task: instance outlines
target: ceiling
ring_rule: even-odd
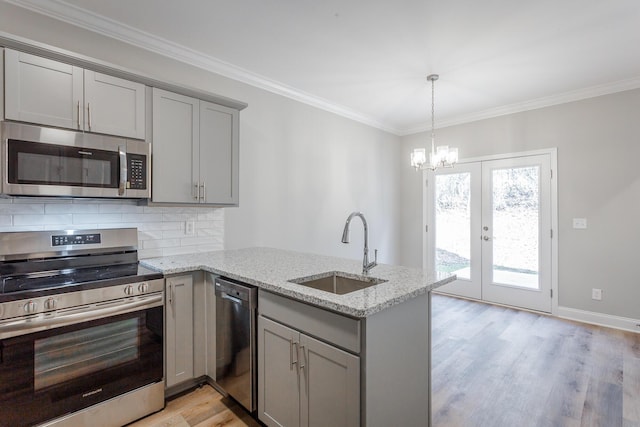
[[[464,122],[640,87],[640,3],[636,0],[454,0],[446,1],[420,0],[163,0],[8,0],[9,2],[248,83],[401,135],[427,130],[430,122],[430,88],[425,77],[433,72],[441,75],[435,86],[437,127]]]

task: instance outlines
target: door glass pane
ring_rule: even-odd
[[[436,237],[435,247],[436,257],[436,271],[449,272],[457,274],[458,278],[470,279],[470,250],[471,246],[470,237],[470,173],[455,173],[449,174],[436,175],[435,215]]]
[[[492,177],[493,207],[492,205],[493,225],[492,241],[493,245],[493,282],[532,289],[539,289],[538,270],[539,244],[540,166],[499,169],[493,170]]]

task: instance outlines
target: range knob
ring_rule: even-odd
[[[134,289],[132,285],[127,285],[124,289],[124,293],[129,296],[135,295],[134,294]]]
[[[44,308],[47,310],[52,310],[56,309],[57,302],[56,301],[54,298],[48,298],[44,303]]]
[[[36,312],[37,308],[37,304],[31,300],[24,305],[24,309],[25,313],[30,314]]]
[[[148,292],[149,288],[149,287],[148,283],[144,282],[140,284],[139,283],[138,290],[140,293],[144,293]]]

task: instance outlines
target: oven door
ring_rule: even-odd
[[[0,426],[30,426],[82,409],[146,385],[162,381],[163,373],[163,306],[158,306],[141,310],[0,340]]]

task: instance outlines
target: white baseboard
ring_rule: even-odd
[[[634,319],[593,312],[564,307],[558,307],[557,317],[608,327],[639,333],[640,333],[640,319]]]

